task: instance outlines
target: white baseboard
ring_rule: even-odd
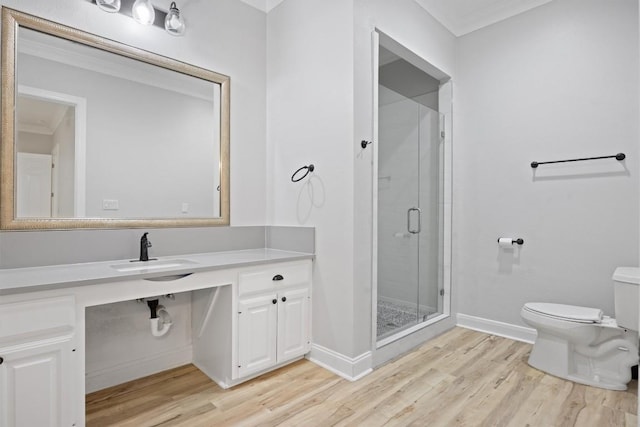
[[[371,351],[366,352],[359,356],[351,358],[322,346],[316,344],[312,344],[311,351],[308,357],[309,360],[318,365],[350,381],[355,381],[363,377],[372,372],[372,355]]]
[[[536,338],[537,334],[535,329],[520,326],[488,319],[458,313],[456,316],[457,318],[457,326],[511,339],[532,344],[533,344]]]
[[[179,348],[169,351],[155,354],[152,356],[130,361],[114,366],[87,373],[85,378],[86,382],[85,390],[86,394],[99,390],[129,381],[140,378],[180,366],[191,363],[193,358],[193,354],[192,345]]]

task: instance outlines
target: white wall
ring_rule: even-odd
[[[634,0],[558,0],[460,38],[458,52],[454,158],[454,208],[458,242],[454,254],[454,277],[460,313],[522,326],[519,311],[526,301],[541,301],[600,307],[609,315],[613,315],[613,292],[611,276],[617,266],[638,265],[638,6]],[[626,161],[607,160],[559,165],[543,165],[533,171],[529,162],[615,154],[622,151],[628,156]],[[525,238],[524,246],[512,253],[498,250],[496,239],[501,236]]]
[[[376,25],[446,72],[454,74],[454,37],[413,1],[348,1],[286,0],[269,13],[267,26],[268,78],[268,216],[270,223],[286,225],[308,225],[316,227],[316,261],[314,267],[314,343],[353,359],[371,350],[371,202],[371,150],[363,152],[359,144],[361,139],[371,140],[372,123],[371,112],[372,101],[371,34]],[[297,184],[290,183],[290,175],[299,167],[313,162],[317,169],[312,178]]]
[[[57,163],[53,167],[58,169],[52,175],[57,178],[57,188],[53,190],[57,193],[57,212],[52,212],[52,216],[65,217],[72,217],[74,214],[74,190],[75,158],[75,108],[69,108],[55,131],[53,135],[54,145],[58,147],[58,156]]]
[[[267,186],[269,221],[275,225],[306,225],[316,227],[316,261],[314,267],[313,313],[313,342],[344,354],[354,355],[353,272],[353,172],[352,168],[353,102],[353,1],[286,0],[270,12],[267,19],[268,133],[268,153],[269,173]],[[316,168],[312,176],[293,184],[290,178],[295,169],[312,163]]]
[[[174,295],[173,299],[158,296],[159,304],[165,307],[173,323],[168,332],[159,338],[151,334],[150,311],[145,301],[127,301],[90,307],[85,310],[86,344],[86,360],[85,373],[87,380],[87,393],[111,386],[156,372],[163,369],[190,363],[192,351],[191,310],[191,292],[182,292]]]

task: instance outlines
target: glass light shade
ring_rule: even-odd
[[[166,16],[165,21],[165,28],[168,33],[178,36],[184,34],[185,28],[185,24],[183,19],[178,8],[177,7],[175,2],[172,2],[169,11]]]
[[[141,24],[146,25],[151,25],[155,20],[155,10],[150,0],[136,0],[133,5],[132,10],[132,15],[135,20]]]
[[[121,0],[96,0],[98,7],[104,11],[112,13],[118,12],[120,10],[121,4]]]

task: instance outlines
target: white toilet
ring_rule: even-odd
[[[529,358],[529,364],[533,367],[559,377],[587,385],[614,390],[627,390],[627,384],[631,379],[631,367],[638,364],[638,333],[640,268],[632,267],[618,267],[613,274],[614,286],[616,319],[604,315],[600,309],[548,303],[526,303],[520,312],[524,322],[537,330],[537,337]]]

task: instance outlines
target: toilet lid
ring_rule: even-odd
[[[548,303],[528,303],[524,305],[527,310],[554,317],[571,321],[590,323],[600,323],[604,314],[601,309],[560,304]]]

